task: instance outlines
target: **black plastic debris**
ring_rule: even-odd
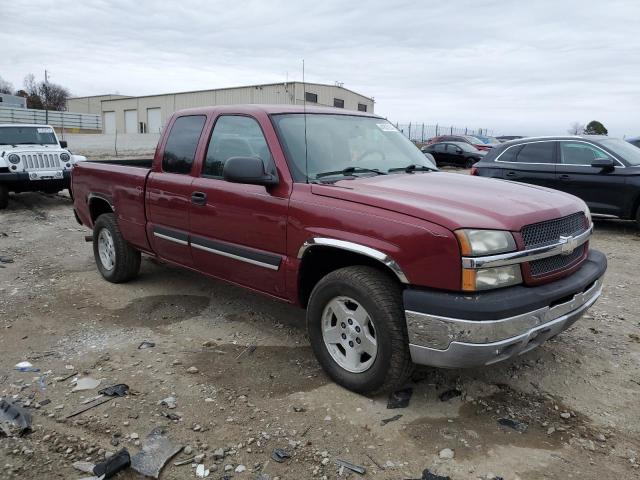
[[[439,399],[444,402],[445,402],[453,398],[458,397],[462,395],[461,391],[457,389],[451,389],[444,392],[439,395]]]
[[[366,469],[363,467],[344,460],[338,459],[336,458],[334,461],[338,466],[342,468],[342,467],[352,471],[361,475],[363,475],[366,473]]]
[[[432,473],[429,469],[425,469],[422,474],[422,476],[420,480],[451,480],[451,477],[447,476],[443,476]]]
[[[411,387],[396,391],[390,394],[388,400],[387,409],[391,409],[404,408],[408,407],[413,391]]]
[[[381,421],[381,425],[383,426],[389,423],[399,420],[402,416],[403,415],[399,414],[389,418],[383,419]]]
[[[162,412],[162,415],[170,420],[175,421],[179,421],[181,418],[181,416],[174,413],[168,412]]]
[[[277,448],[273,450],[271,457],[275,462],[281,463],[285,462],[287,459],[291,458],[291,456],[286,450],[279,448]]]
[[[143,341],[138,347],[138,349],[144,349],[156,347],[154,342],[147,341]]]
[[[528,428],[528,425],[522,422],[513,419],[507,418],[498,418],[498,424],[515,430],[522,433],[526,432]]]
[[[0,263],[14,263],[14,262],[13,258],[5,256],[0,256]]]
[[[165,435],[165,429],[161,427],[156,427],[150,433],[142,442],[142,450],[136,454],[131,459],[131,468],[143,475],[154,478],[158,478],[162,469],[169,460],[182,450],[182,446],[173,444],[169,438]]]
[[[110,386],[98,391],[98,393],[107,396],[115,396],[122,397],[127,394],[129,390],[129,386],[125,384],[115,384],[117,385]]]
[[[93,470],[94,475],[106,479],[112,478],[118,473],[128,468],[131,464],[131,458],[129,453],[125,447],[103,462],[96,464]]]
[[[15,432],[19,435],[30,432],[31,430],[31,415],[21,407],[8,400],[0,399],[0,430],[7,436],[12,436]]]

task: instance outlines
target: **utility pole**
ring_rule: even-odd
[[[46,69],[45,70],[45,106],[45,124],[49,125],[48,124],[48,77],[48,73]]]

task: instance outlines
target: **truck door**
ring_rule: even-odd
[[[192,266],[193,262],[189,245],[189,215],[191,203],[192,185],[194,178],[191,174],[198,150],[199,140],[207,117],[203,115],[178,116],[172,124],[163,148],[160,148],[156,155],[162,155],[161,159],[156,158],[154,169],[149,175],[147,182],[147,234],[155,252],[162,258],[186,266]]]
[[[260,124],[253,116],[221,114],[215,121],[210,139],[206,148],[201,170],[191,186],[193,200],[190,211],[191,231],[191,251],[196,267],[203,272],[279,297],[285,297],[285,267],[286,228],[288,205],[288,190],[283,184],[272,187],[226,182],[222,176],[224,164],[231,157],[256,156],[262,158],[268,168],[276,170],[272,154]],[[267,120],[264,126],[273,130]]]

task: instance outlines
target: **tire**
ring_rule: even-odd
[[[472,168],[474,164],[474,160],[472,158],[468,158],[466,159],[465,160],[464,166],[467,170],[468,169]]]
[[[354,392],[373,395],[379,393],[393,391],[403,386],[413,371],[400,285],[384,273],[371,267],[363,266],[352,266],[333,271],[321,279],[312,291],[307,310],[307,328],[314,354],[325,371],[335,382]],[[334,357],[347,359],[345,348],[349,339],[357,341],[363,349],[365,341],[370,348],[371,342],[365,339],[365,329],[369,333],[368,337],[375,338],[376,348],[375,358],[365,353],[357,355],[362,367],[369,365],[364,371],[351,371],[339,363]],[[354,325],[343,328],[337,315],[331,313],[331,306],[346,298],[344,305],[357,308],[351,313],[354,318],[342,317],[359,326],[358,319],[362,320],[362,313],[356,314],[359,308],[363,308],[373,327],[373,331],[365,322],[357,334]],[[331,327],[334,321],[340,339],[345,331],[348,335],[344,346],[338,343],[329,347],[325,341],[324,329]]]
[[[639,206],[636,212],[636,216],[635,219],[637,227],[640,231],[640,206]],[[0,208],[2,208],[1,205]]]
[[[9,196],[9,192],[7,187],[5,186],[0,185],[0,210],[5,209],[7,208],[8,204]]]
[[[123,238],[113,213],[100,215],[94,225],[93,234],[93,244],[94,256],[98,269],[105,280],[114,283],[121,283],[126,282],[136,277],[139,272],[141,260],[141,255],[139,251],[135,249]],[[101,252],[107,254],[108,260],[101,257]]]

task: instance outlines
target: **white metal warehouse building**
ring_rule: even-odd
[[[135,97],[119,95],[104,95],[70,98],[66,106],[70,112],[97,114],[102,116],[102,130],[104,134],[123,133],[158,133],[172,113],[180,109],[216,105],[245,104],[279,104],[302,105],[306,99],[308,105],[328,106],[370,112],[374,111],[374,99],[357,93],[338,85],[331,85],[312,83],[289,82],[283,83],[268,84],[164,94]]]

